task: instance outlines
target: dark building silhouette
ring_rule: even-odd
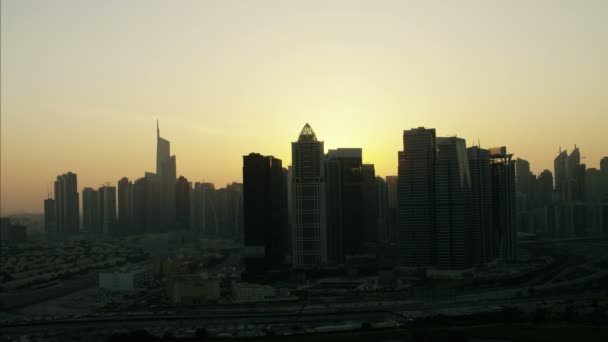
[[[102,214],[103,220],[103,224],[102,229],[104,234],[110,234],[115,235],[117,232],[117,216],[116,193],[116,187],[110,186],[102,186],[103,196],[103,210]]]
[[[45,232],[47,236],[52,237],[56,232],[56,202],[53,198],[48,198],[44,200],[44,226]]]
[[[544,170],[537,179],[538,204],[542,207],[547,206],[552,203],[553,195],[553,174],[548,170]]]
[[[27,229],[25,226],[17,224],[13,224],[9,217],[0,217],[0,246],[15,245],[27,242]]]
[[[471,231],[471,177],[465,140],[454,137],[441,138],[436,139],[437,152],[435,178],[435,205],[436,215],[435,228],[436,264],[439,269],[453,270],[473,267],[473,235]]]
[[[356,255],[364,252],[365,232],[363,186],[363,180],[361,172],[362,160],[362,150],[358,148],[339,148],[335,150],[329,150],[325,158],[326,201],[327,233],[327,245],[328,261],[332,263],[343,263],[346,255]]]
[[[554,160],[554,172],[555,190],[559,195],[560,200],[567,200],[568,169],[568,155],[566,150],[560,152]]]
[[[118,225],[120,233],[124,235],[132,234],[134,229],[133,227],[134,213],[133,186],[133,184],[128,178],[124,177],[118,181],[117,189],[118,193]]]
[[[324,151],[324,145],[322,141],[318,141],[314,132],[310,126],[306,124],[298,137],[298,141],[292,143],[292,160],[291,191],[293,198],[291,203],[293,204],[292,215],[293,222],[292,249],[293,253],[292,260],[294,269],[309,269],[319,267],[327,262],[327,243],[325,190],[325,178],[323,161]]]
[[[248,273],[253,274],[280,268],[286,256],[287,234],[287,215],[286,180],[283,174],[282,161],[271,156],[264,156],[255,152],[243,157],[243,182],[244,238],[246,256],[245,263]]]
[[[435,129],[427,129],[420,127],[403,132],[404,151],[399,154],[398,181],[398,203],[399,243],[400,263],[405,266],[415,267],[422,266],[431,266],[435,264],[434,252],[435,246],[435,174],[436,142]]]
[[[191,195],[191,225],[193,230],[197,232],[200,236],[205,238],[216,239],[220,237],[219,229],[219,222],[216,198],[216,190],[214,184],[210,183],[202,183],[196,182]]]
[[[498,255],[501,260],[507,262],[511,262],[517,260],[517,242],[516,211],[515,168],[514,164],[511,160],[512,154],[507,154],[506,147],[490,148],[492,184],[492,198],[494,226],[498,233]]]
[[[178,229],[183,230],[190,230],[190,200],[191,184],[185,177],[181,176],[177,180],[175,185],[176,209],[176,225]]]
[[[97,189],[97,208],[96,223],[94,231],[97,234],[101,234],[105,231],[103,231],[104,224],[105,202],[104,198],[105,194],[105,189],[104,191],[105,186],[102,186]]]
[[[68,173],[58,176],[54,184],[55,192],[55,200],[56,208],[55,212],[57,233],[62,236],[73,234],[79,231],[80,216],[79,209],[79,197],[77,187],[77,175],[69,171]]]
[[[153,232],[157,233],[163,231],[163,227],[161,219],[162,215],[161,204],[162,206],[161,197],[161,183],[160,178],[156,173],[145,172],[145,212],[146,232]]]
[[[157,121],[157,148],[156,173],[159,182],[160,200],[160,230],[167,231],[172,229],[176,219],[176,207],[175,193],[176,171],[176,160],[175,155],[171,156],[170,153],[170,142],[161,137]]]
[[[378,231],[377,239],[379,243],[385,244],[389,244],[393,242],[390,231],[389,226],[388,190],[388,186],[385,180],[382,177],[378,176],[375,179],[376,194],[377,216],[377,233]]]
[[[398,239],[398,176],[386,176],[386,180],[388,191],[388,226],[390,237],[391,243],[397,243]]]
[[[225,187],[217,190],[216,193],[216,200],[218,207],[218,217],[220,229],[220,236],[223,238],[241,241],[243,238],[243,184],[234,182]]]
[[[373,164],[363,164],[361,167],[361,172],[363,196],[363,209],[364,235],[364,244],[371,245],[375,244],[377,242],[378,234],[378,200],[376,190],[376,183],[375,168]]]
[[[96,190],[88,187],[83,189],[82,193],[83,213],[83,230],[87,231],[92,233],[99,232],[99,228],[98,199],[98,194]]]
[[[471,218],[470,222],[473,246],[472,251],[473,263],[480,264],[492,261],[498,256],[498,234],[494,227],[492,197],[492,175],[490,165],[490,155],[489,150],[480,148],[476,145],[467,149],[469,162],[469,166],[471,177]]]
[[[600,161],[600,171],[605,174],[608,174],[608,155],[607,157],[603,157]]]
[[[133,227],[130,233],[137,234],[141,234],[146,232],[146,217],[147,213],[146,208],[146,178],[138,178],[133,184]]]

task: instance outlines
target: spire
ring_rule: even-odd
[[[304,141],[317,141],[316,135],[315,134],[311,127],[308,123],[306,123],[301,132],[298,139],[299,142]]]

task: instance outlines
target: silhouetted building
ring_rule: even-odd
[[[363,181],[361,173],[362,159],[362,150],[358,148],[339,148],[334,150],[329,150],[324,161],[325,170],[326,192],[327,247],[328,261],[335,263],[343,263],[346,255],[355,255],[364,253],[365,229],[363,193]]]
[[[552,203],[553,193],[553,176],[550,170],[544,170],[537,179],[538,195],[538,202],[541,207],[547,206]]]
[[[517,238],[516,215],[515,169],[514,164],[511,160],[512,154],[507,154],[506,147],[490,148],[491,167],[492,175],[493,216],[494,226],[498,233],[498,254],[500,259],[506,262],[511,262],[517,260]]]
[[[378,234],[377,238],[378,242],[385,244],[393,242],[391,239],[391,233],[389,227],[388,188],[386,181],[382,177],[378,176],[375,179],[376,194],[377,214],[377,230]]]
[[[245,262],[248,273],[253,274],[280,268],[286,256],[287,234],[287,204],[285,179],[283,175],[282,161],[271,156],[264,156],[255,152],[243,157],[243,190],[244,224]]]
[[[447,270],[466,269],[473,266],[473,235],[471,231],[471,177],[465,139],[450,137],[445,138],[441,137],[436,139],[437,152],[435,177],[436,243],[436,260],[438,268]]]
[[[603,157],[600,161],[600,171],[605,174],[608,174],[608,155],[607,157]]]
[[[218,214],[216,206],[216,197],[214,184],[210,183],[201,183],[197,182],[194,186],[193,192],[191,196],[191,209],[192,227],[201,237],[215,239],[219,238],[219,225]]]
[[[116,211],[117,210],[116,203],[116,187],[110,186],[102,186],[103,196],[103,224],[102,229],[104,234],[117,234],[116,227],[117,220]]]
[[[560,152],[554,160],[554,169],[555,191],[558,193],[561,200],[567,200],[568,169],[568,155],[566,150]]]
[[[79,197],[77,187],[77,175],[69,171],[68,173],[58,176],[54,186],[55,190],[56,218],[56,223],[57,233],[63,236],[73,234],[79,231],[80,216],[79,209]]]
[[[176,207],[175,193],[176,171],[176,157],[170,155],[170,142],[161,137],[157,121],[157,156],[156,173],[159,181],[160,201],[160,230],[165,231],[172,229],[176,219]]]
[[[83,230],[88,232],[95,233],[100,232],[98,208],[98,194],[96,190],[88,187],[83,189],[82,193],[83,213]]]
[[[398,195],[399,252],[401,265],[410,267],[431,266],[435,264],[433,252],[435,248],[435,171],[436,149],[435,129],[427,129],[420,127],[403,132],[404,151],[400,152],[399,161],[398,182],[399,186]]]
[[[132,234],[134,230],[133,224],[134,216],[133,184],[128,178],[124,177],[118,181],[117,192],[118,190],[118,224],[120,233],[125,235]]]
[[[0,217],[0,246],[14,245],[27,242],[27,229],[24,225],[13,224],[9,217]]]
[[[146,172],[145,175],[145,232],[152,232],[157,233],[162,231],[161,212],[161,186],[160,177],[154,173]]]
[[[293,218],[293,231],[292,244],[293,252],[292,261],[295,269],[309,269],[319,267],[327,262],[327,238],[324,167],[323,162],[324,146],[322,141],[318,141],[314,132],[310,126],[306,123],[299,136],[298,141],[292,143],[292,172]]]
[[[470,222],[473,246],[473,260],[475,264],[482,264],[494,260],[498,254],[498,233],[495,228],[493,219],[492,188],[490,161],[490,152],[486,149],[482,149],[476,145],[467,149],[471,179],[471,218]]]
[[[146,220],[147,216],[146,205],[147,198],[146,193],[146,178],[140,178],[134,181],[133,188],[133,228],[131,229],[131,233],[136,234],[141,234],[146,232]]]
[[[228,239],[232,239],[241,241],[243,237],[243,184],[234,182],[223,188],[216,190],[216,201],[218,208],[217,208],[220,231],[220,237]]]
[[[190,230],[190,200],[191,184],[185,177],[181,176],[177,180],[175,186],[176,208],[176,225],[178,229],[183,230]]]
[[[377,242],[378,232],[378,208],[375,178],[375,169],[373,164],[363,164],[361,167],[361,172],[363,195],[363,205],[364,239],[364,244],[374,244]]]
[[[94,232],[98,234],[101,234],[105,231],[103,230],[104,224],[105,202],[104,198],[105,194],[105,189],[104,191],[105,186],[102,186],[97,189],[97,208],[96,223],[95,227]]]
[[[397,243],[398,237],[398,176],[386,176],[386,181],[388,189],[388,220],[390,239],[391,243]]]
[[[53,236],[56,232],[56,202],[53,198],[48,198],[44,200],[44,225],[45,233],[49,236]]]

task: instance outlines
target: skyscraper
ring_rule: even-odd
[[[57,233],[63,236],[73,234],[79,232],[79,223],[80,219],[79,206],[79,197],[77,189],[77,175],[71,172],[57,176],[54,186],[55,190],[56,218],[56,223]]]
[[[436,143],[437,149],[435,180],[436,237],[435,239],[436,251],[437,268],[450,270],[470,268],[473,264],[473,243],[471,228],[471,177],[465,140],[454,137],[438,138]]]
[[[47,236],[52,237],[56,232],[56,201],[52,198],[48,198],[44,200],[44,226]]]
[[[124,177],[118,181],[117,192],[118,190],[118,221],[119,231],[123,234],[132,234],[134,229],[133,228],[133,217],[134,213],[133,200],[133,184],[128,178]]]
[[[161,137],[157,120],[157,149],[156,172],[159,179],[160,193],[160,228],[164,231],[172,229],[176,218],[175,184],[176,180],[176,157],[170,155],[170,142]]]
[[[282,161],[271,156],[264,156],[255,152],[243,157],[243,194],[244,216],[244,238],[246,257],[245,261],[247,272],[251,274],[279,268],[282,264],[286,256],[287,234],[287,209],[286,186],[283,174]]]
[[[176,224],[178,229],[183,230],[190,230],[190,198],[191,186],[189,181],[185,177],[181,176],[177,180],[175,185],[176,207]]]
[[[363,181],[361,173],[362,159],[362,150],[358,148],[339,148],[335,150],[329,150],[324,160],[326,188],[327,251],[328,255],[328,261],[334,263],[343,263],[346,255],[362,254],[364,250],[365,232],[363,192]]]
[[[600,161],[600,171],[605,174],[608,174],[608,155],[607,157],[603,157]]]
[[[98,230],[99,215],[98,212],[98,202],[97,204],[98,196],[97,191],[94,189],[88,187],[83,189],[82,193],[83,213],[83,230],[90,232],[97,232]]]
[[[399,243],[400,263],[405,266],[417,267],[422,266],[431,266],[435,264],[434,253],[435,247],[434,243],[435,231],[435,176],[436,142],[435,129],[428,129],[421,127],[412,129],[403,133],[404,151],[399,153],[398,182],[398,205]]]
[[[363,164],[361,167],[361,174],[363,197],[363,211],[364,233],[364,244],[373,244],[377,242],[378,234],[378,205],[377,201],[375,168],[373,164]]]
[[[554,160],[554,169],[555,191],[558,193],[561,200],[567,200],[568,171],[568,155],[566,150],[560,152]]]
[[[538,194],[538,202],[541,207],[547,206],[551,204],[553,195],[553,176],[550,170],[544,170],[539,176],[537,180]]]
[[[490,154],[487,149],[483,149],[477,146],[474,146],[467,149],[471,176],[471,220],[470,220],[473,245],[472,250],[474,264],[482,264],[493,260],[497,257],[498,251],[498,234],[494,226],[493,216],[492,195],[492,187],[490,161]]]
[[[153,232],[157,233],[162,231],[163,227],[161,221],[161,183],[160,178],[156,173],[145,172],[145,178],[145,230],[147,232]]]
[[[511,262],[517,260],[517,247],[516,206],[515,175],[514,163],[511,161],[512,155],[507,153],[506,147],[490,148],[493,206],[493,213],[494,226],[498,233],[498,255],[500,259],[506,262]]]
[[[388,191],[388,227],[390,238],[391,243],[397,243],[398,237],[398,197],[398,176],[386,176],[386,180]]]
[[[381,176],[376,176],[375,181],[376,193],[377,215],[377,228],[378,234],[377,239],[379,243],[388,244],[392,242],[389,227],[388,199],[388,186],[385,180]]]
[[[515,159],[516,179],[516,188],[517,192],[526,195],[530,194],[532,187],[531,182],[531,178],[532,174],[530,170],[530,163],[526,160],[519,158]]]
[[[299,135],[298,141],[292,143],[292,160],[293,230],[292,242],[293,254],[293,266],[297,269],[309,269],[319,267],[327,262],[327,239],[324,167],[323,163],[324,145],[322,141],[318,141],[316,136],[310,125],[306,124]]]
[[[131,229],[131,233],[136,234],[141,234],[146,232],[146,199],[146,178],[138,178],[133,184],[133,228]]]
[[[117,222],[116,213],[117,206],[116,205],[116,187],[110,186],[102,186],[103,196],[103,215],[102,213],[103,220],[103,224],[102,229],[104,234],[117,234],[116,226]]]

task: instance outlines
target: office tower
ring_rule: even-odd
[[[94,231],[95,233],[100,234],[104,232],[103,228],[104,226],[105,201],[104,199],[105,191],[105,186],[102,186],[97,189],[97,208],[96,223]]]
[[[193,192],[191,196],[191,224],[193,228],[201,237],[214,239],[219,238],[219,223],[218,214],[216,206],[215,185],[211,183],[201,183],[197,182],[194,186]]]
[[[27,227],[17,224],[12,224],[10,218],[6,217],[0,217],[0,246],[15,245],[27,242]]]
[[[53,198],[48,198],[44,200],[44,226],[47,236],[53,237],[56,232],[56,202]]]
[[[433,252],[435,248],[434,244],[435,230],[435,171],[436,149],[435,129],[428,129],[421,127],[404,131],[403,136],[404,151],[399,153],[398,182],[398,207],[399,241],[398,245],[400,256],[400,262],[403,266],[418,267],[435,265]]]
[[[603,157],[600,161],[600,171],[605,174],[608,174],[608,155],[607,157]]]
[[[567,200],[568,169],[568,155],[566,150],[562,151],[560,149],[560,152],[554,160],[554,169],[555,191],[558,193],[561,200]]]
[[[586,170],[585,182],[586,188],[586,199],[588,203],[608,202],[608,175],[597,169],[593,168],[590,168]]]
[[[490,148],[492,187],[492,198],[494,226],[498,233],[498,257],[505,262],[511,262],[517,260],[517,239],[516,234],[517,230],[516,223],[515,170],[514,163],[511,161],[512,155],[507,153],[506,147]]]
[[[314,132],[310,126],[306,123],[299,136],[298,141],[292,143],[292,182],[293,204],[293,233],[292,242],[293,254],[292,259],[294,269],[309,269],[319,267],[327,262],[327,246],[325,186],[323,158],[324,152],[324,145],[322,141],[318,141]]]
[[[116,204],[116,187],[110,186],[105,186],[101,188],[103,192],[103,214],[102,212],[103,221],[102,230],[104,234],[117,234],[116,225],[117,221],[116,212],[117,207]]]
[[[364,253],[365,231],[363,191],[363,181],[361,173],[362,159],[362,148],[339,148],[334,150],[328,150],[324,163],[325,171],[326,195],[327,249],[328,261],[332,263],[343,263],[345,256]]]
[[[492,216],[493,209],[492,202],[492,189],[490,159],[490,152],[486,149],[482,149],[476,145],[467,149],[471,179],[471,221],[470,219],[473,247],[472,248],[472,256],[474,264],[482,264],[493,260],[497,257],[498,251],[498,234],[494,227],[494,222]]]
[[[283,174],[282,161],[271,156],[264,156],[255,152],[243,157],[243,188],[245,263],[248,273],[253,274],[280,268],[286,256],[287,232],[287,209],[286,186]]]
[[[377,197],[375,179],[375,169],[373,164],[363,164],[361,167],[361,173],[363,196],[363,206],[364,238],[364,244],[372,244],[376,243],[378,235],[377,222],[378,218]]]
[[[87,187],[82,190],[83,216],[83,230],[90,232],[98,232],[98,224],[99,220],[98,207],[98,195],[97,190]]]
[[[54,186],[55,187],[56,219],[57,233],[63,236],[73,234],[78,232],[80,219],[79,206],[79,197],[77,189],[77,175],[71,172],[57,176]]]
[[[161,137],[157,120],[157,149],[156,174],[159,180],[160,194],[160,229],[167,231],[173,228],[175,222],[176,216],[175,184],[176,180],[176,161],[175,156],[170,156],[170,142]]]
[[[581,157],[579,148],[575,145],[574,149],[568,157],[567,162],[567,190],[566,201],[585,201],[585,173],[586,168],[585,164],[580,164]]]
[[[176,225],[178,229],[183,230],[190,230],[190,196],[191,186],[189,181],[185,177],[181,176],[177,180],[175,186],[176,208]]]
[[[145,172],[145,231],[157,233],[163,231],[163,228],[161,220],[161,183],[160,178],[156,173]]]
[[[243,184],[234,182],[221,189],[216,190],[216,200],[220,233],[220,237],[223,238],[237,240],[242,240],[243,230],[243,198],[242,194],[243,188]]]
[[[538,202],[541,207],[549,205],[552,203],[553,193],[553,176],[550,170],[543,170],[537,179]]]
[[[376,196],[377,212],[377,228],[378,234],[377,239],[379,243],[387,244],[392,242],[389,228],[388,195],[388,186],[385,180],[382,177],[378,176],[375,179]]]
[[[133,225],[134,213],[133,188],[133,184],[128,178],[124,177],[118,181],[117,192],[118,190],[118,221],[119,231],[123,234],[132,234],[134,229]]]
[[[398,176],[386,176],[386,181],[388,189],[388,220],[390,239],[391,243],[396,243],[398,239],[398,180]]]
[[[523,194],[527,195],[531,193],[532,186],[531,181],[532,174],[530,170],[530,165],[528,161],[520,158],[515,159],[516,179],[516,188],[517,192]]]
[[[132,233],[137,234],[141,234],[146,232],[146,178],[138,178],[133,184],[133,224]]]
[[[435,184],[436,236],[435,241],[436,251],[436,264],[439,269],[453,270],[458,269],[466,269],[473,266],[473,244],[471,228],[471,177],[465,139],[453,137],[441,137],[436,139],[437,154],[436,159]]]

